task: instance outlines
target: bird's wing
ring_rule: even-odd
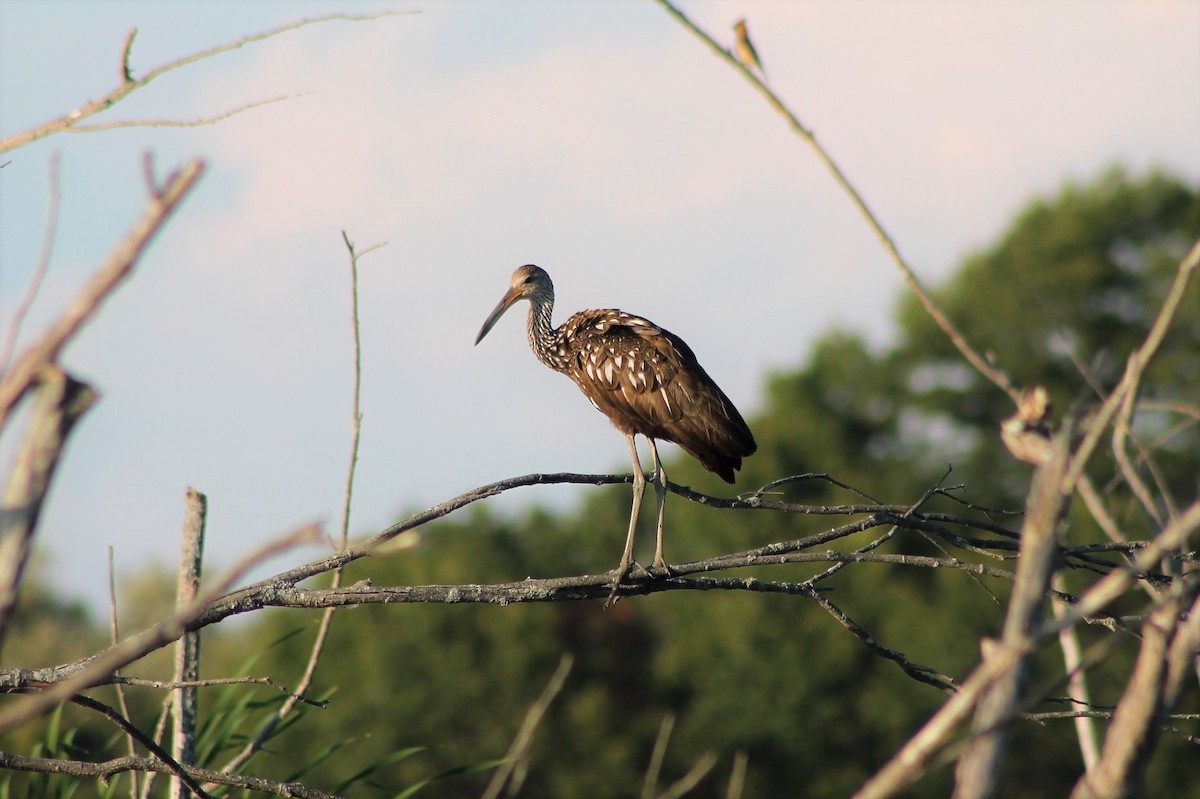
[[[671,387],[677,382],[682,361],[660,329],[645,319],[616,311],[594,311],[574,325],[571,336],[574,340],[571,376],[596,407],[609,416],[620,429],[642,432],[649,427],[656,427],[681,417],[683,408],[673,397]]]
[[[613,310],[583,312],[570,319],[564,327],[572,356],[567,372],[597,409],[606,415],[619,430],[675,442],[729,482],[742,457],[755,451],[753,436],[735,407],[699,364],[689,346],[678,337],[643,318]]]
[[[701,367],[689,346],[680,338],[643,318],[617,311],[596,311],[594,316],[576,328],[575,380],[596,406],[614,420],[618,427],[676,441],[672,428],[689,417],[716,416],[729,422],[736,417],[735,425],[745,426],[735,408]]]

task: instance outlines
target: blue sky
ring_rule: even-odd
[[[9,135],[72,109],[116,86],[121,43],[131,26],[139,29],[132,61],[136,71],[300,18],[329,13],[419,12],[367,22],[330,22],[261,42],[164,76],[97,120],[201,117],[277,95],[303,95],[200,129],[141,128],[54,137],[3,156],[13,162],[0,173],[0,323],[4,330],[37,260],[46,220],[49,158],[61,152],[63,203],[52,270],[24,333],[31,336],[71,296],[130,225],[143,204],[140,153],[153,149],[161,171],[193,155],[206,158],[210,171],[126,284],[65,356],[66,365],[100,389],[104,399],[76,431],[39,537],[49,574],[66,593],[102,598],[108,545],[126,576],[150,562],[174,563],[186,485],[209,493],[209,569],[233,562],[255,544],[315,518],[336,528],[348,451],[351,388],[348,277],[341,230],[362,246],[390,242],[361,263],[365,416],[353,531],[365,535],[397,517],[495,479],[531,472],[628,469],[623,441],[564,378],[541,367],[527,350],[520,313],[509,314],[478,348],[473,337],[518,264],[537,262],[557,280],[559,321],[583,307],[617,307],[646,316],[684,337],[746,415],[754,414],[768,373],[801,365],[811,341],[836,324],[885,345],[901,280],[831,178],[748,84],[651,2],[225,3],[0,0],[0,135]],[[682,8],[715,36],[730,42],[732,21],[745,15],[774,87],[841,163],[925,281],[936,282],[966,253],[989,243],[1028,199],[1117,162],[1139,171],[1155,164],[1200,181],[1200,4],[1189,2],[861,2],[682,2]],[[508,495],[499,506],[572,503],[579,489],[539,488]],[[6,470],[15,439],[10,431],[0,443]],[[613,530],[614,560],[624,531]]]

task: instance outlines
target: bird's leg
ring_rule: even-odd
[[[646,481],[639,459],[635,441],[633,433],[627,433],[626,437],[630,451],[633,470],[633,499],[627,539],[621,561],[617,569],[616,583],[620,582],[628,572],[633,564],[633,559],[632,555],[640,506]]]
[[[655,465],[654,478],[657,506],[656,541],[656,547],[653,568],[669,573],[669,568],[664,559],[663,550],[663,534],[667,476],[653,438],[648,438]]]
[[[618,599],[617,590],[630,569],[636,565],[648,578],[651,574],[641,564],[634,560],[634,538],[637,533],[637,513],[642,510],[642,494],[646,489],[646,474],[642,469],[642,462],[637,460],[637,444],[634,438],[634,433],[625,433],[625,440],[629,442],[629,457],[634,467],[634,506],[629,512],[629,535],[625,540],[625,551],[622,555],[612,582],[612,590],[604,604],[606,609],[616,605]],[[648,439],[653,450],[655,439]],[[658,452],[655,452],[654,459],[658,462]],[[662,515],[660,502],[659,517]]]

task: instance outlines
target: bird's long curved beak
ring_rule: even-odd
[[[516,302],[524,296],[518,288],[510,288],[484,322],[475,340],[476,345],[482,340],[506,311]]]

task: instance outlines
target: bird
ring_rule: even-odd
[[[767,77],[759,57],[749,35],[745,19],[738,20],[733,27],[736,34],[735,47],[738,57],[745,66],[758,69],[764,79]]]
[[[544,365],[569,377],[589,400],[626,438],[633,469],[633,502],[625,548],[615,573],[611,603],[620,584],[632,567],[635,531],[646,481],[640,462],[635,437],[640,434],[648,441],[654,464],[653,479],[657,503],[656,544],[653,569],[670,574],[663,552],[663,525],[667,478],[655,441],[671,441],[730,484],[743,461],[758,449],[747,423],[730,400],[702,368],[690,347],[679,337],[645,318],[615,309],[581,310],[558,327],[553,327],[554,285],[546,270],[530,263],[514,270],[508,289],[484,322],[474,342],[477,346],[507,310],[523,299],[529,302],[527,333],[531,350]]]

